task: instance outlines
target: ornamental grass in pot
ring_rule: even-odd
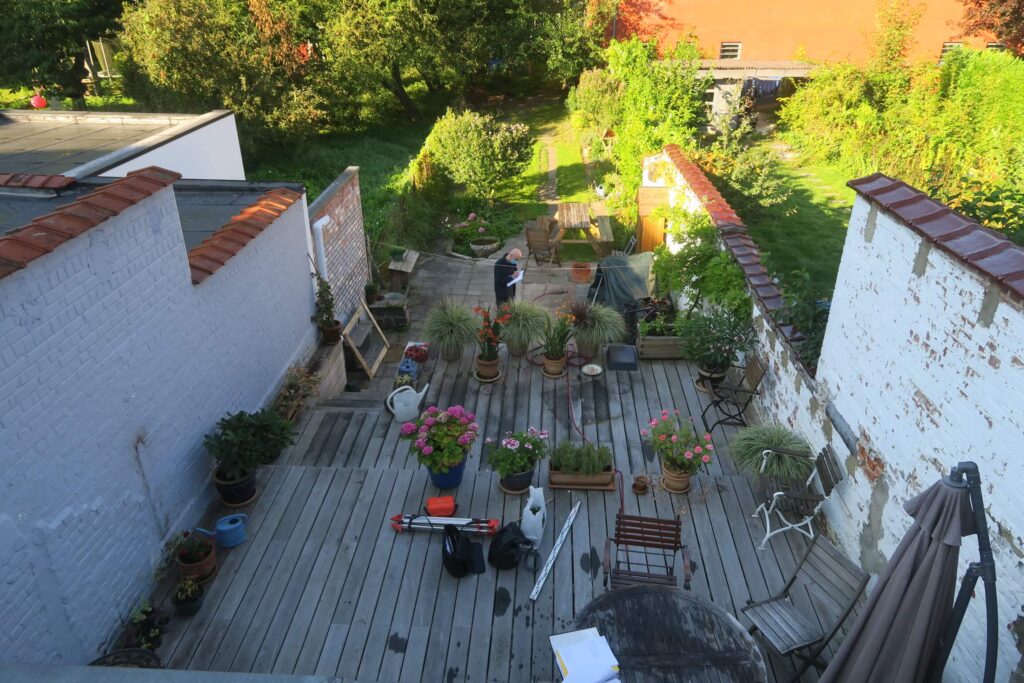
[[[752,327],[749,319],[740,317],[724,308],[715,308],[708,311],[697,313],[680,323],[680,333],[682,337],[682,349],[684,357],[696,363],[700,377],[698,388],[706,391],[715,387],[724,377],[728,369],[737,359],[739,353],[747,351],[752,347],[754,339]]]
[[[568,341],[572,334],[572,318],[568,313],[558,312],[553,316],[549,316],[545,323],[545,329],[542,336],[543,354],[543,370],[546,377],[555,378],[563,376],[566,370],[566,358]]]
[[[213,474],[213,480],[223,503],[231,507],[245,506],[256,497],[255,474],[260,466],[274,461],[293,440],[293,424],[271,410],[262,410],[254,413],[243,411],[227,415],[217,422],[217,431],[205,437],[204,444],[216,464]]]
[[[498,368],[499,358],[498,351],[504,324],[508,322],[508,315],[503,306],[493,317],[489,308],[478,307],[474,309],[479,318],[479,328],[477,332],[477,341],[480,349],[476,359],[477,371],[477,378],[482,381],[490,381],[496,379],[500,374]]]
[[[660,417],[649,420],[647,427],[641,430],[641,436],[646,439],[660,460],[662,468],[662,486],[670,492],[685,493],[690,489],[690,477],[697,472],[702,465],[706,467],[711,462],[714,449],[710,434],[706,433],[702,436],[697,435],[691,422],[681,418],[678,409],[671,416],[668,410],[662,410]]]
[[[508,315],[508,320],[504,325],[501,335],[508,349],[509,354],[515,356],[524,356],[532,344],[543,337],[548,314],[542,307],[527,301],[516,299],[507,304],[504,308]]]
[[[813,452],[811,447],[801,435],[779,425],[757,425],[741,429],[730,441],[730,452],[738,467],[759,477],[779,481],[806,481],[814,467]],[[781,450],[798,456],[789,458],[776,452]]]
[[[549,486],[553,488],[565,488],[603,490],[615,490],[615,474],[613,464],[613,454],[607,446],[596,446],[591,443],[574,443],[566,441],[559,444],[552,450],[549,465]]]
[[[432,346],[438,349],[443,359],[447,361],[455,361],[460,358],[464,348],[476,339],[477,322],[469,310],[446,298],[439,301],[429,312],[424,324],[423,333]]]
[[[439,489],[455,489],[461,482],[468,453],[478,435],[479,425],[475,422],[476,416],[457,404],[443,411],[431,405],[415,420],[404,423],[400,429],[400,437],[405,440],[412,441],[412,449],[420,463],[427,467],[432,484]]]
[[[585,299],[578,299],[569,306],[569,312],[572,317],[572,332],[579,354],[589,359],[597,358],[601,348],[606,344],[622,341],[626,336],[626,325],[623,316],[617,311],[602,304],[592,303]]]
[[[487,458],[492,467],[500,475],[499,488],[506,493],[516,495],[526,492],[532,483],[537,463],[546,456],[548,432],[531,427],[524,432],[508,432],[506,436],[496,443],[489,439],[489,443],[496,445]]]

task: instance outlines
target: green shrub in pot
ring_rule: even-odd
[[[260,466],[274,461],[286,447],[293,442],[293,424],[277,415],[273,410],[263,410],[253,413],[242,411],[227,415],[217,422],[217,431],[204,437],[204,445],[215,461],[214,481],[225,505],[238,506],[249,502],[255,495],[255,474]]]
[[[741,430],[729,441],[730,451],[738,467],[752,473],[760,474],[765,450],[779,449],[804,455],[808,459],[770,455],[766,464],[764,474],[777,479],[788,480],[806,480],[813,468],[813,452],[809,443],[800,435],[779,425],[755,425]]]
[[[738,353],[746,351],[752,347],[754,339],[750,320],[736,315],[725,309],[715,308],[708,311],[696,313],[679,324],[679,334],[682,338],[682,348],[684,357],[696,363],[700,369],[712,373],[722,373],[737,360]]]
[[[478,322],[469,310],[446,298],[440,300],[429,312],[425,321],[423,331],[425,337],[440,353],[445,360],[458,360],[466,345],[476,341]]]

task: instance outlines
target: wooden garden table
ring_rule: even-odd
[[[607,243],[612,241],[610,226],[605,230],[603,225],[596,224],[591,218],[588,203],[559,203],[556,214],[557,224],[557,229],[552,241],[556,244],[590,244],[597,256],[602,258],[609,250]],[[566,231],[583,231],[586,239],[564,239]]]
[[[752,637],[735,618],[716,605],[688,591],[658,585],[639,585],[606,592],[588,603],[576,617],[572,628],[576,630],[594,627],[606,638],[619,664],[619,679],[625,683],[637,681],[675,683],[714,681],[734,681],[738,683],[767,682],[767,674],[763,655]]]

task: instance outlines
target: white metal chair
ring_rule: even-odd
[[[831,447],[826,445],[817,456],[778,449],[766,449],[762,454],[762,464],[759,477],[765,499],[751,517],[762,516],[766,530],[766,534],[759,547],[762,551],[771,537],[789,530],[795,530],[811,539],[815,538],[812,526],[814,517],[836,486],[843,478],[843,472]],[[813,465],[806,481],[788,481],[765,475],[768,460],[773,456],[811,461]],[[778,518],[779,526],[772,528],[773,515]],[[821,488],[820,493],[816,482]]]

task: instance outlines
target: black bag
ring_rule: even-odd
[[[532,545],[525,536],[517,522],[511,522],[499,530],[492,539],[488,553],[488,562],[497,569],[515,569],[522,558],[532,552]]]
[[[470,541],[467,534],[459,530],[455,525],[448,524],[444,526],[442,538],[442,560],[445,568],[454,578],[461,578],[472,572],[479,574],[485,571],[483,556],[482,543]]]

